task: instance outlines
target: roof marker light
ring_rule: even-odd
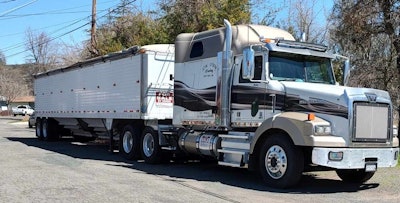
[[[310,121],[315,120],[315,114],[313,113],[309,113],[308,116],[308,121]]]

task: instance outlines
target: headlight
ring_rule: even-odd
[[[331,126],[325,126],[318,125],[314,126],[314,134],[317,135],[327,135],[331,134]]]

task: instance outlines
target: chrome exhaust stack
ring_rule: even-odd
[[[231,82],[230,84],[231,78],[231,72],[232,67],[231,63],[232,53],[231,49],[232,41],[232,28],[230,22],[224,18],[224,23],[226,27],[225,36],[225,44],[224,51],[218,53],[218,64],[220,68],[218,72],[218,76],[216,96],[217,113],[216,122],[216,126],[224,128],[230,128],[230,100]]]

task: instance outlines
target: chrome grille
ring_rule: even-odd
[[[366,142],[385,142],[389,139],[390,135],[390,127],[389,122],[390,124],[390,118],[391,114],[390,113],[388,104],[370,103],[354,103],[353,137],[353,141]]]

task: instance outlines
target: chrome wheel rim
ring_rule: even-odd
[[[36,135],[37,137],[41,137],[41,133],[40,126],[41,126],[39,122],[37,122],[36,125]]]
[[[143,139],[143,151],[146,157],[150,157],[154,152],[154,139],[151,133],[146,133]]]
[[[285,151],[279,146],[278,145],[274,145],[269,148],[266,155],[265,160],[265,167],[267,172],[271,178],[275,179],[279,179],[283,177],[287,169],[287,157]]]
[[[133,136],[131,132],[130,131],[126,131],[124,134],[123,139],[123,148],[125,152],[126,153],[130,153],[132,149],[133,145]]]

